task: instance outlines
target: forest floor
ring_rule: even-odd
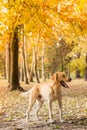
[[[16,91],[9,92],[8,89],[8,84],[6,80],[0,80],[0,130],[87,130],[87,82],[81,79],[79,80],[73,80],[69,83],[70,89],[68,89],[62,88],[63,94],[63,116],[65,120],[65,122],[64,123],[60,123],[59,119],[58,106],[57,102],[54,102],[53,105],[53,117],[55,121],[55,122],[51,124],[47,122],[49,118],[48,117],[48,113],[47,104],[45,103],[42,107],[39,113],[39,115],[41,119],[41,121],[36,121],[34,116],[34,112],[36,105],[36,103],[31,113],[30,118],[31,120],[33,120],[26,124],[25,115],[28,105],[28,98],[24,98],[20,96],[20,93],[23,93],[16,90]],[[21,85],[24,89],[28,90],[32,84],[26,85],[22,83]]]

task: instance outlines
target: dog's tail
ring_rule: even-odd
[[[25,97],[29,97],[30,90],[21,94],[20,95],[20,96]]]

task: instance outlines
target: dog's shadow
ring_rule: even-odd
[[[83,117],[84,118],[77,118],[69,119],[62,123],[60,121],[56,120],[52,123],[50,123],[47,121],[39,120],[41,121],[35,121],[37,122],[34,121],[26,122],[25,119],[21,120],[18,122],[18,127],[20,124],[21,128],[27,129],[25,130],[30,129],[28,130],[35,129],[33,130],[39,129],[50,130],[48,129],[52,130],[51,129],[53,130],[54,128],[59,129],[63,127],[64,125],[64,127],[67,126],[78,126],[76,127],[81,126],[85,126],[83,127],[87,126],[87,118]]]
[[[51,123],[47,121],[44,122],[43,121],[37,121],[35,124],[37,124],[39,128],[40,126],[43,127],[47,125],[47,126],[58,125],[59,124],[59,125],[63,125],[63,124],[65,125],[65,124],[71,124],[71,125],[83,125],[83,126],[87,126],[87,118],[86,117],[82,117],[82,118],[73,118],[73,119],[69,119],[64,121],[64,122],[61,123],[60,121],[56,120],[54,122]],[[39,124],[39,125],[38,125]]]

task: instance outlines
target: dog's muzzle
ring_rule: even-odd
[[[70,87],[65,83],[65,82],[61,80],[60,83],[63,87],[68,88]],[[69,82],[73,79],[70,78],[69,77],[67,82]]]

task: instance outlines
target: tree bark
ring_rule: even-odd
[[[63,62],[63,56],[61,52],[61,71],[63,72],[64,71]]]
[[[23,64],[20,65],[20,69],[19,73],[20,75],[19,76],[19,80],[22,82],[24,82],[24,75],[23,68]]]
[[[35,46],[33,50],[34,62],[34,72],[36,80],[39,84],[39,81],[40,83],[37,71],[37,59],[36,54],[36,50]]]
[[[69,64],[66,72],[66,73],[70,79],[71,76],[70,75],[70,66]]]
[[[81,78],[80,73],[80,71],[77,65],[77,69],[76,67],[77,71],[76,69],[76,78]],[[79,59],[81,54],[79,53],[77,53],[77,58]]]
[[[17,26],[14,30],[11,43],[10,50],[10,79],[9,86],[11,91],[16,90],[16,89],[23,90],[20,86],[19,82],[18,69],[18,48],[19,50],[18,45],[18,28]]]
[[[24,33],[24,24],[23,26],[23,44],[22,51],[23,59],[23,63],[24,75],[24,82],[27,84],[29,84],[28,78],[28,74],[27,70],[28,72],[27,65],[26,52],[26,41]]]
[[[32,56],[32,63],[30,73],[30,82],[34,82],[33,81],[34,69],[33,70],[34,66],[34,53]]]
[[[8,81],[9,83],[10,79],[10,40],[9,43],[6,44],[6,78]]]
[[[76,72],[76,78],[81,78],[80,74],[80,70],[77,69]]]
[[[86,80],[87,82],[87,53],[85,58],[86,66],[84,72],[84,80]]]
[[[45,80],[44,69],[44,44],[43,42],[42,49],[42,80],[44,81]]]

